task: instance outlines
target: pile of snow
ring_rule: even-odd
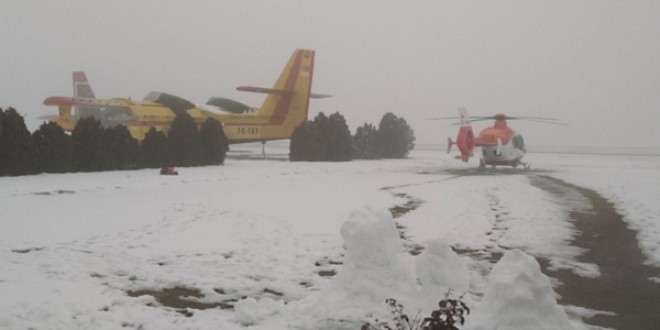
[[[243,325],[249,326],[257,324],[263,320],[274,316],[280,313],[284,310],[284,303],[282,300],[278,301],[268,298],[264,298],[257,300],[251,297],[248,297],[237,302],[234,307],[234,315],[237,321]]]
[[[478,330],[492,329],[521,330],[535,329],[540,330],[562,330],[574,329],[571,324],[563,308],[557,304],[549,278],[542,273],[539,265],[535,258],[518,250],[512,250],[505,253],[501,260],[494,266],[489,276],[489,283],[483,298],[471,320],[471,329]]]
[[[308,305],[298,312],[313,316],[313,319],[347,322],[358,324],[367,318],[378,318],[382,320],[391,317],[384,301],[388,298],[394,298],[400,301],[413,301],[416,294],[416,279],[412,255],[406,253],[391,214],[386,211],[377,211],[366,207],[352,213],[342,225],[340,230],[346,250],[343,266],[339,273],[333,279],[331,285],[315,295],[301,301],[301,305]]]
[[[425,250],[416,258],[416,272],[425,297],[431,299],[426,303],[432,303],[432,306],[437,306],[438,301],[442,299],[449,290],[459,296],[468,291],[469,287],[469,274],[468,269],[451,247],[438,238],[427,242]]]
[[[345,327],[358,329],[365,320],[389,320],[391,316],[385,302],[388,297],[402,301],[405,306],[416,301],[417,288],[413,257],[406,253],[391,214],[386,211],[375,211],[368,207],[352,212],[340,228],[346,251],[343,266],[340,271],[325,288],[299,301],[292,302],[287,305],[286,317],[294,326],[302,328]],[[243,324],[258,324],[268,326],[268,321],[261,322],[262,315],[279,312],[270,304],[264,303],[260,301],[241,301],[236,307],[235,318]]]
[[[327,287],[298,301],[291,302],[286,306],[266,298],[258,301],[250,298],[237,302],[234,315],[236,320],[244,325],[258,325],[262,328],[277,328],[284,326],[309,329],[316,328],[335,328],[358,329],[366,321],[390,321],[392,316],[384,301],[388,298],[394,298],[405,307],[405,313],[412,317],[420,310],[422,318],[428,316],[451,288],[453,299],[469,290],[469,275],[467,267],[449,245],[438,239],[427,242],[425,250],[416,258],[405,252],[392,216],[386,212],[364,208],[351,214],[341,227],[341,234],[344,240],[346,251],[343,267]],[[534,258],[518,250],[507,252],[493,268],[488,280],[489,284],[482,301],[476,307],[472,301],[466,301],[469,307],[476,310],[474,315],[466,316],[466,329],[479,330],[501,329],[512,330],[574,330],[563,308],[557,304],[549,278],[541,273],[540,266]]]
[[[406,253],[392,217],[390,213],[383,211],[375,211],[368,208],[351,213],[348,220],[341,226],[341,235],[347,249],[342,270],[332,281],[333,290],[345,292],[353,296],[380,301],[384,301],[393,295],[399,293],[407,295],[415,291],[416,277],[411,263],[412,257]]]

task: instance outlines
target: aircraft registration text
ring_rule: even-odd
[[[260,137],[260,127],[256,126],[237,126],[236,129],[236,134],[241,137]]]

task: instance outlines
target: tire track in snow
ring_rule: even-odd
[[[549,270],[547,261],[539,260],[546,273],[564,283],[555,289],[561,297],[561,303],[617,313],[615,317],[604,315],[597,315],[584,321],[590,324],[618,329],[656,329],[660,324],[660,286],[649,279],[658,273],[658,269],[644,264],[645,258],[639,247],[635,231],[629,229],[621,214],[617,213],[612,203],[592,190],[577,186],[552,177],[540,175],[530,177],[531,184],[552,194],[556,197],[570,203],[570,197],[565,193],[567,188],[582,195],[591,202],[592,206],[589,210],[576,210],[569,214],[575,226],[580,232],[570,244],[585,249],[585,253],[577,258],[581,262],[598,264],[602,276],[591,278],[578,276],[569,270]]]

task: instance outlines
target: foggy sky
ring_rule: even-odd
[[[57,108],[42,105],[44,98],[55,95],[72,96],[71,71],[84,70],[98,98],[127,97],[140,101],[149,91],[162,91],[180,96],[200,105],[212,96],[227,97],[259,108],[266,95],[235,91],[237,85],[271,87],[295,48],[315,49],[317,53],[312,91],[335,96],[310,102],[310,119],[321,113],[342,113],[352,130],[366,122],[376,125],[384,113],[391,112],[406,119],[415,132],[418,143],[444,143],[447,137],[454,138],[458,128],[447,122],[424,120],[430,117],[455,115],[458,106],[466,106],[472,115],[490,115],[500,112],[510,115],[555,117],[571,125],[567,127],[513,121],[509,124],[524,137],[529,145],[561,146],[659,147],[660,139],[660,1],[328,1],[82,1],[0,0],[0,107],[14,106],[24,116],[31,132],[42,123],[37,117],[57,113]],[[474,124],[476,130],[486,127],[489,121]]]

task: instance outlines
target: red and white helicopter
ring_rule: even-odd
[[[459,108],[459,118],[453,117],[430,118],[429,120],[448,119],[459,119],[460,129],[455,143],[448,137],[448,153],[450,152],[453,145],[457,145],[461,153],[460,158],[463,162],[468,162],[469,158],[473,155],[473,150],[477,147],[482,147],[482,157],[480,160],[480,168],[484,168],[489,164],[493,169],[497,166],[511,166],[515,168],[520,165],[529,170],[530,164],[521,161],[527,150],[522,136],[510,128],[507,124],[507,120],[524,120],[552,124],[565,125],[552,118],[542,117],[511,117],[500,113],[493,116],[480,116],[470,118],[465,107]],[[482,121],[484,120],[495,120],[494,126],[484,129],[475,137],[472,129],[471,122]]]

